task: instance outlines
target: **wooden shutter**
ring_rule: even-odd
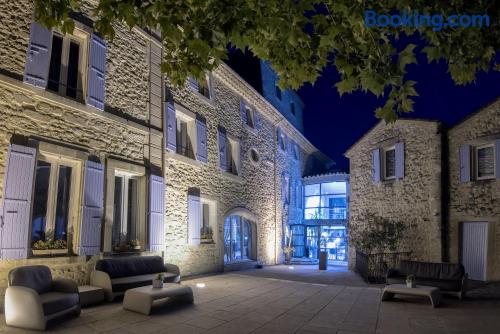
[[[254,121],[254,126],[256,130],[259,130],[260,128],[260,116],[258,112],[257,112],[255,108],[253,109]]]
[[[243,99],[240,99],[240,111],[242,120],[245,125],[248,124],[247,114],[246,109],[246,105]]]
[[[87,104],[100,110],[104,110],[105,100],[105,80],[106,58],[106,53],[107,47],[105,41],[95,34],[92,34],[90,49],[90,54],[88,76],[88,93]]]
[[[52,37],[52,32],[39,24],[35,22],[31,23],[30,38],[27,53],[24,77],[24,82],[38,87],[45,88],[47,85],[47,80],[49,68],[50,52]]]
[[[188,195],[188,245],[199,245],[200,243],[201,214],[201,202],[199,196],[192,195]]]
[[[197,149],[196,156],[197,160],[206,163],[207,161],[207,133],[206,124],[202,121],[197,119],[196,121],[197,133]]]
[[[17,145],[10,145],[8,153],[7,163],[3,196],[4,196],[0,220],[0,259],[20,259],[27,258],[28,243],[30,222],[30,216],[32,199],[35,164],[36,160],[36,149],[34,148]]]
[[[104,167],[102,164],[90,161],[86,161],[85,166],[83,203],[81,224],[80,231],[80,240],[78,250],[78,255],[94,255],[100,253],[103,213],[104,191]]]
[[[154,175],[150,175],[149,186],[149,245],[150,251],[165,251],[164,242],[165,238],[164,215],[165,191],[165,187],[164,178]]]
[[[381,173],[380,154],[380,149],[377,148],[372,151],[372,162],[373,180],[376,184],[377,183],[381,181]]]
[[[461,183],[470,182],[471,178],[471,168],[470,156],[470,152],[471,150],[470,145],[462,145],[459,150],[460,179]]]
[[[223,132],[219,130],[218,133],[218,138],[219,158],[219,164],[221,169],[225,171],[229,170],[228,169],[227,163],[226,146],[226,134]]]
[[[172,102],[165,102],[165,107],[164,107],[166,115],[165,116],[165,121],[164,132],[166,149],[173,152],[176,152],[176,111],[174,106]]]
[[[401,143],[396,143],[395,148],[395,156],[396,160],[395,173],[396,178],[401,179],[404,177],[404,143],[400,142]]]
[[[157,128],[161,128],[162,122],[162,75],[160,66],[162,59],[162,50],[160,46],[154,42],[150,42],[149,62],[150,66],[149,91],[149,103],[150,123]]]
[[[498,140],[495,140],[495,170],[496,178],[499,179],[500,179],[500,139],[496,139]]]
[[[188,86],[193,90],[197,92],[199,91],[199,84],[197,80],[191,77],[188,77]]]

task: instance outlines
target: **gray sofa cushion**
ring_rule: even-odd
[[[128,277],[133,276],[151,274],[160,273],[165,271],[163,260],[160,256],[139,256],[135,257],[117,258],[98,260],[94,269],[105,272],[112,278]]]
[[[13,286],[22,286],[30,288],[36,291],[40,294],[45,293],[51,291],[52,287],[52,276],[49,268],[45,266],[41,265],[35,265],[33,266],[24,266],[13,269],[9,274],[9,284]]]
[[[40,299],[42,304],[44,315],[50,315],[62,311],[66,310],[78,304],[79,302],[79,294],[75,293],[48,292],[46,293],[40,294]]]
[[[448,280],[459,280],[463,277],[465,272],[463,267],[461,264],[443,263],[436,263],[413,261],[401,261],[399,266],[397,270],[399,275],[404,276],[412,274],[417,278],[443,279]]]
[[[112,288],[113,292],[123,292],[129,289],[144,286],[151,285],[153,280],[157,275],[157,273],[153,274],[149,274],[134,276],[115,278],[111,279]],[[176,274],[164,272],[164,281],[169,283],[169,279],[177,276]]]

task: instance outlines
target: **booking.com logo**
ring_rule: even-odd
[[[402,14],[377,14],[377,12],[373,10],[365,10],[365,24],[368,28],[377,27],[396,27],[410,28],[431,27],[435,31],[439,31],[445,28],[466,28],[473,27],[477,28],[488,27],[490,26],[490,17],[487,15],[472,15],[464,14],[458,15],[456,14],[445,16],[438,14],[433,15],[421,14],[416,10],[410,13],[404,10]]]

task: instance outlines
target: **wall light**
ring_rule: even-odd
[[[205,288],[206,286],[206,284],[204,283],[196,283],[196,287],[199,288]]]
[[[288,269],[293,270],[294,268],[294,266],[289,266]]]

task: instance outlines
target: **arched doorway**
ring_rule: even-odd
[[[243,261],[256,260],[257,256],[256,243],[256,227],[255,223],[242,215],[236,214],[232,214],[227,216],[224,223],[224,263],[226,264]]]

